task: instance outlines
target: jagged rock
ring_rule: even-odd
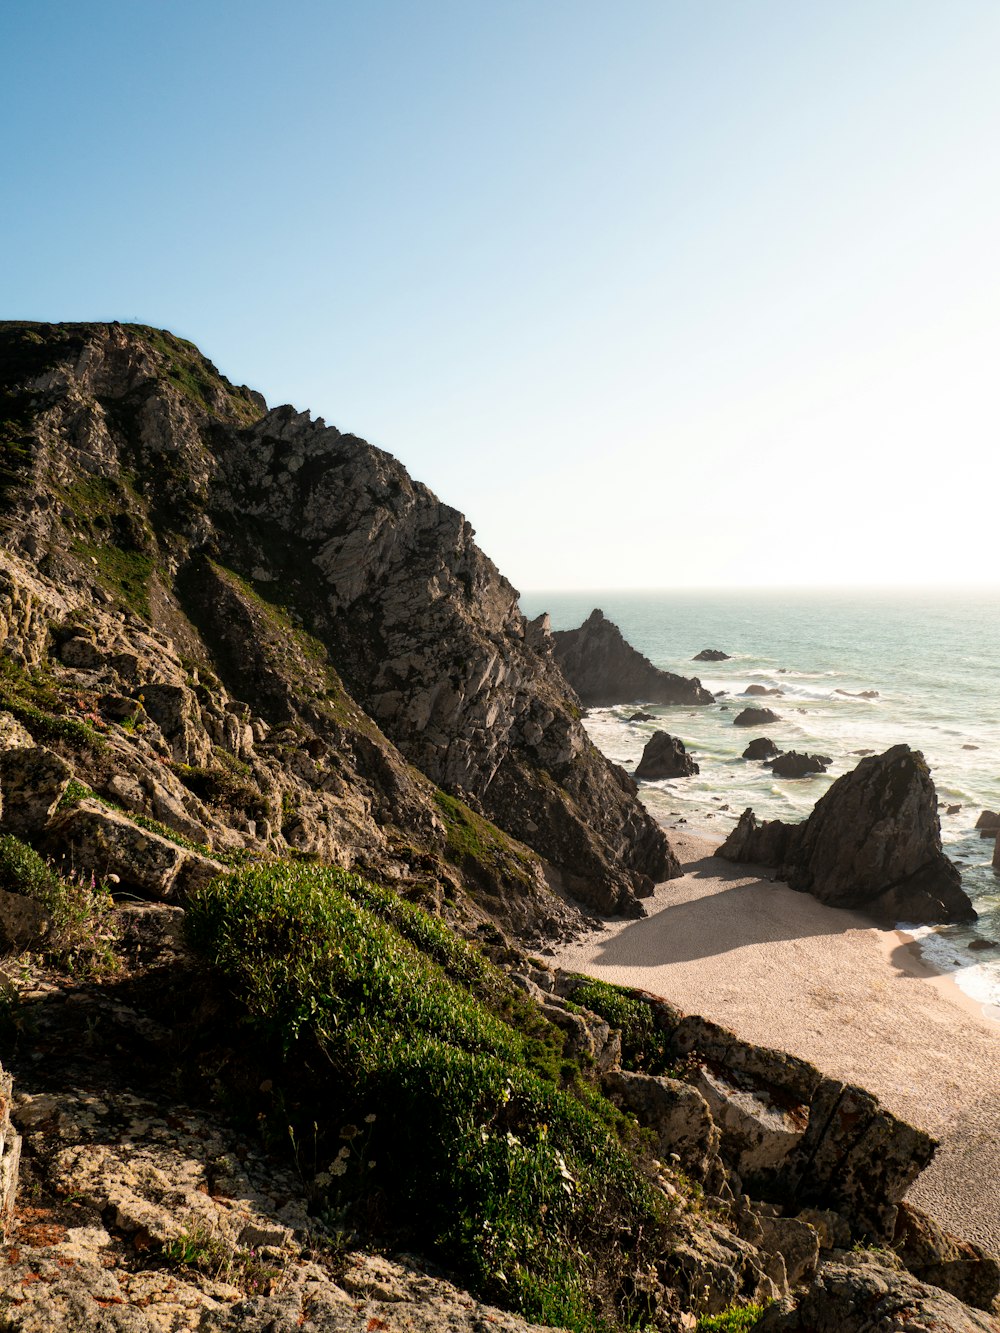
[[[984,810],[978,817],[975,827],[980,833],[980,838],[995,838],[1000,831],[1000,813]]]
[[[988,1312],[999,1313],[998,1302],[1000,1295],[1000,1260],[988,1254],[978,1246],[950,1235],[916,1206],[904,1201],[899,1205],[892,1248],[906,1268],[922,1281],[944,1289],[966,1304]]]
[[[34,950],[41,944],[51,928],[51,915],[38,901],[0,888],[0,953],[17,955],[27,950]]]
[[[855,698],[870,699],[879,697],[879,691],[870,689],[857,692],[851,692],[837,687],[833,692],[838,695]]]
[[[632,714],[628,719],[629,722],[643,722],[655,720],[655,715],[643,711],[639,711]]]
[[[762,760],[778,756],[781,752],[774,742],[770,738],[762,737],[751,741],[744,751],[742,757],[749,760]]]
[[[0,748],[0,790],[3,800],[2,826],[7,831],[20,836],[38,833],[44,829],[70,782],[73,770],[63,759],[45,747],[33,746],[29,748]]]
[[[792,751],[788,751],[776,757],[768,764],[775,776],[786,778],[799,778],[826,771],[829,760],[825,757]]]
[[[691,660],[711,662],[730,660],[730,655],[718,649],[704,648]]]
[[[947,1293],[922,1283],[909,1274],[860,1255],[844,1255],[840,1262],[822,1263],[814,1280],[803,1290],[770,1306],[754,1326],[754,1333],[895,1333],[895,1329],[909,1333],[995,1333],[995,1323],[985,1314],[972,1310]]]
[[[820,1235],[816,1228],[802,1217],[790,1218],[770,1214],[763,1207],[759,1212],[759,1221],[761,1232],[759,1247],[772,1254],[780,1255],[784,1263],[789,1287],[796,1287],[815,1274],[820,1252]]]
[[[617,626],[605,618],[602,611],[595,609],[579,629],[553,632],[556,661],[585,706],[603,706],[641,700],[662,704],[706,704],[712,702],[712,696],[697,679],[684,678],[657,668],[646,658],[626,642]]]
[[[790,1155],[799,1145],[808,1122],[809,1110],[800,1104],[782,1105],[762,1091],[741,1088],[718,1073],[701,1066],[694,1084],[705,1099],[714,1121],[722,1133],[722,1154],[733,1164],[743,1180],[762,1174],[770,1176],[779,1172]]]
[[[743,696],[768,696],[783,697],[783,691],[777,687],[766,687],[760,684],[754,683],[747,686],[743,692]]]
[[[567,1053],[580,1057],[586,1063],[602,1073],[618,1067],[621,1055],[621,1034],[600,1017],[586,1010],[570,1010],[561,999],[546,996],[539,991],[538,1000],[542,1012],[547,1019],[565,1032],[567,1040],[566,1045]]]
[[[641,758],[634,772],[635,779],[651,781],[695,775],[699,773],[699,766],[687,753],[681,740],[661,731],[656,731],[646,744]]]
[[[977,915],[962,888],[958,869],[943,854],[933,785],[923,756],[901,744],[878,756],[863,759],[856,769],[838,779],[818,802],[805,823],[793,825],[775,821],[758,826],[752,810],[747,810],[718,854],[732,861],[749,861],[777,867],[777,876],[796,889],[810,892],[829,905],[862,909],[882,920],[920,923],[972,920]]]
[[[757,1301],[764,1303],[775,1300],[787,1291],[787,1277],[781,1255],[767,1255],[714,1220],[705,1217],[699,1226],[688,1225],[684,1234],[676,1239],[670,1253],[656,1265],[661,1278],[667,1285],[680,1293],[685,1308],[700,1315],[718,1314],[739,1302]]]
[[[798,1204],[830,1208],[844,1216],[854,1232],[887,1243],[894,1234],[897,1206],[920,1171],[929,1163],[938,1145],[930,1135],[888,1113],[873,1095],[863,1089],[824,1078],[811,1099],[807,1129],[786,1162],[782,1180],[770,1182]]]
[[[141,701],[146,714],[155,722],[170,745],[173,757],[178,762],[192,766],[203,765],[211,755],[211,743],[202,725],[197,699],[190,689],[180,684],[147,684],[142,687]]]
[[[769,708],[751,708],[743,709],[733,720],[733,725],[740,726],[760,726],[769,725],[782,719]]]
[[[790,855],[794,832],[797,826],[778,820],[766,821],[758,824],[754,811],[748,807],[743,811],[737,824],[725,841],[717,850],[716,855],[736,863],[748,863],[774,867],[783,865]]]
[[[604,1089],[624,1107],[632,1112],[642,1126],[652,1131],[656,1141],[655,1154],[665,1161],[675,1153],[682,1169],[694,1179],[706,1186],[710,1193],[716,1193],[724,1176],[718,1156],[720,1135],[703,1095],[691,1085],[676,1079],[620,1070],[605,1075]]]
[[[122,886],[157,899],[181,898],[192,889],[225,870],[219,862],[183,848],[157,834],[135,825],[124,816],[89,799],[85,799],[54,822],[48,834],[53,844],[73,848],[77,866],[101,879],[116,874]]]

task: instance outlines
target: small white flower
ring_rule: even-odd
[[[331,1182],[331,1175],[326,1172],[319,1172],[314,1178],[314,1184],[321,1189],[327,1187]]]
[[[347,1162],[341,1159],[339,1159],[331,1164],[331,1175],[339,1177],[347,1173]]]
[[[370,1113],[365,1116],[364,1120],[366,1124],[371,1124],[375,1122],[376,1118],[375,1113]]]

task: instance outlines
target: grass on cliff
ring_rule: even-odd
[[[50,916],[51,928],[41,944],[41,951],[54,963],[75,975],[90,977],[105,976],[118,970],[118,963],[113,944],[115,932],[112,925],[113,901],[105,886],[83,872],[60,874],[32,848],[13,834],[0,835],[0,888],[32,899],[40,904]]]
[[[323,866],[281,864],[248,868],[218,879],[192,895],[186,916],[190,940],[222,976],[249,1024],[258,1051],[272,1050],[278,1081],[283,1058],[312,1068],[313,1084],[293,1080],[297,1143],[309,1141],[319,1215],[335,1221],[353,1210],[432,1252],[478,1294],[540,1321],[584,1331],[639,1326],[650,1314],[634,1276],[649,1269],[665,1226],[664,1201],[648,1184],[627,1144],[629,1125],[562,1057],[562,1036],[486,957],[422,910],[346,872]]]

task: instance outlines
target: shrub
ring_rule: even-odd
[[[47,903],[60,888],[60,878],[34,849],[13,835],[0,835],[0,885],[10,891]]]
[[[338,869],[298,863],[251,867],[217,879],[190,897],[187,918],[189,937],[223,975],[256,1033],[309,1063],[315,1080],[307,1093],[296,1083],[301,1127],[315,1122],[317,1166],[326,1152],[333,1160],[315,1179],[327,1193],[318,1206],[336,1215],[348,1184],[342,1149],[332,1148],[346,1120],[374,1117],[362,1204],[379,1197],[383,1216],[406,1219],[409,1232],[459,1271],[474,1290],[530,1316],[582,1330],[631,1324],[649,1314],[632,1278],[653,1261],[663,1230],[662,1204],[614,1133],[615,1112],[594,1092],[532,1067],[545,1021],[534,1007],[510,1008],[509,981],[475,950],[411,904]],[[326,1061],[307,1056],[318,1047]]]
[[[718,1315],[701,1317],[697,1323],[697,1333],[749,1333],[760,1319],[764,1311],[764,1305],[755,1303],[743,1306],[734,1306]]]

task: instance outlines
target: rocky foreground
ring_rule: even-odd
[[[654,886],[680,871],[665,835],[639,804],[636,784],[589,743],[546,625],[520,616],[515,591],[476,547],[466,521],[368,444],[225,381],[194,347],[158,330],[111,325],[0,325],[0,799],[0,933],[6,958],[0,1024],[3,1065],[0,1183],[6,1227],[3,1327],[13,1331],[305,1330],[524,1327],[517,1317],[584,1330],[645,1326],[690,1330],[700,1318],[745,1307],[768,1328],[872,1329],[872,1309],[911,1328],[989,1329],[1000,1271],[987,1255],[942,1233],[902,1200],[935,1144],[859,1088],[654,999],[557,971],[536,958],[587,924],[591,910],[638,918]],[[694,680],[684,702],[709,702]]]

